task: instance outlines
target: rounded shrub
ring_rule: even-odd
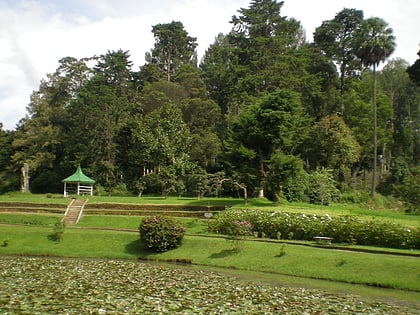
[[[179,222],[171,218],[160,216],[151,216],[143,219],[139,227],[140,236],[140,240],[144,243],[147,248],[157,252],[163,252],[180,246],[185,233],[185,227],[181,226]]]

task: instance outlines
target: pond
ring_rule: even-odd
[[[216,272],[151,264],[137,261],[58,258],[42,258],[11,256],[0,256],[0,314],[192,314],[417,314],[414,310],[383,303],[368,301],[353,295],[333,295],[317,290],[289,288],[242,280]]]

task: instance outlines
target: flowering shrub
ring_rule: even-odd
[[[185,233],[186,228],[181,226],[177,221],[171,218],[160,216],[154,216],[143,219],[139,227],[140,239],[144,243],[146,247],[157,252],[163,252],[180,246]]]
[[[252,225],[249,221],[243,220],[235,220],[227,229],[225,234],[226,234],[228,238],[227,239],[232,242],[237,250],[241,250],[241,241],[242,241],[244,237],[249,236],[253,234],[253,230]]]
[[[232,237],[233,238],[241,237],[242,236],[247,236],[252,235],[252,224],[248,221],[242,220],[244,221],[234,221],[234,222],[231,228],[228,230],[227,235]]]
[[[332,237],[336,243],[346,243],[364,245],[380,246],[394,248],[420,248],[420,229],[413,230],[397,224],[380,220],[362,221],[356,218],[349,216],[331,217],[328,215],[309,215],[283,212],[279,211],[272,212],[247,209],[232,209],[217,214],[210,225],[210,230],[216,233],[228,235],[235,229],[235,222],[247,221],[251,224],[255,235],[276,239],[280,236],[290,239],[299,240],[313,240],[313,236],[327,236]]]

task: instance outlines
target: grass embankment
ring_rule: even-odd
[[[176,197],[170,196],[166,198],[159,196],[145,196],[141,197],[129,196],[73,196],[82,199],[89,199],[89,204],[94,203],[120,203],[137,204],[166,205],[190,205],[213,206],[223,205],[230,206],[239,206],[244,205],[243,199],[233,198],[205,198],[199,199],[195,197]],[[70,202],[71,198],[65,198],[61,195],[43,194],[19,193],[10,193],[6,194],[0,195],[0,202],[16,202],[39,203],[66,204]],[[253,206],[258,205],[263,206],[273,204],[269,201],[264,200],[262,201],[256,200],[254,201],[250,201]]]
[[[57,256],[130,259],[140,257],[152,260],[167,260],[171,261],[184,260],[200,265],[268,272],[295,276],[371,285],[416,291],[420,292],[420,257],[408,257],[393,255],[362,253],[311,247],[277,242],[243,241],[243,249],[238,251],[228,242],[224,238],[189,235],[185,237],[183,245],[179,248],[165,253],[155,254],[144,250],[139,242],[139,236],[137,232],[129,232],[76,228],[67,228],[60,242],[55,242],[53,237],[54,231],[52,227],[14,226],[2,226],[0,233],[0,242],[4,244],[0,249],[0,254],[16,254]],[[190,220],[193,230],[199,231],[205,223],[201,221],[199,225]]]
[[[89,199],[88,206],[94,204],[118,204],[165,205],[214,206],[225,206],[229,207],[258,209],[270,211],[282,211],[286,212],[299,213],[336,216],[351,215],[363,220],[369,220],[376,219],[389,221],[409,227],[416,228],[420,228],[420,216],[408,215],[401,211],[383,208],[372,210],[358,204],[333,204],[321,207],[319,205],[302,203],[293,203],[283,202],[279,204],[265,199],[249,199],[246,206],[241,198],[206,198],[198,199],[194,197],[171,197],[165,198],[158,196],[145,196],[141,197],[127,196],[85,196],[77,198]],[[0,196],[0,208],[3,203],[26,203],[58,205],[66,205],[70,202],[70,198],[65,198],[61,195],[41,194],[35,194],[9,193]]]

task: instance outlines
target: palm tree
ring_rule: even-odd
[[[382,19],[376,17],[372,17],[363,21],[362,26],[358,31],[356,37],[356,42],[355,53],[365,67],[373,66],[373,92],[372,99],[373,121],[373,144],[374,148],[373,169],[372,179],[371,196],[373,198],[375,194],[376,182],[377,152],[377,134],[376,127],[377,123],[376,106],[376,69],[379,64],[392,54],[396,46],[392,28],[388,28],[388,24]]]

